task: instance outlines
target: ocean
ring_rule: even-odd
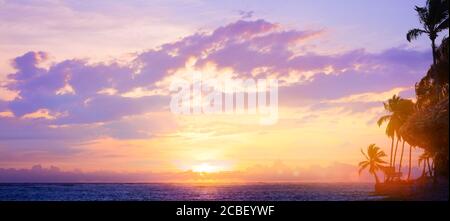
[[[106,184],[92,183],[68,183],[60,184],[56,183],[12,184],[6,184],[4,183],[0,185],[0,201],[181,201],[210,200],[225,201],[229,200],[236,201],[354,201],[377,200],[382,199],[382,197],[373,195],[374,184],[346,183],[282,183],[272,184],[268,183],[246,184],[176,184],[156,183],[116,184],[110,183]]]

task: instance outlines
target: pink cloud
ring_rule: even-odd
[[[393,48],[377,53],[368,53],[363,48],[340,53],[323,55],[307,51],[293,52],[293,46],[307,46],[310,38],[320,38],[321,30],[285,30],[281,25],[262,20],[245,21],[240,20],[218,28],[209,33],[196,33],[174,42],[165,44],[160,47],[137,54],[134,60],[124,64],[113,61],[100,63],[90,63],[86,60],[72,59],[54,63],[47,68],[42,68],[41,62],[48,62],[48,55],[44,52],[29,52],[12,60],[16,72],[7,75],[11,81],[6,84],[7,88],[18,92],[18,98],[11,101],[2,101],[0,105],[1,111],[12,111],[15,117],[8,119],[0,118],[2,125],[22,125],[17,127],[24,134],[43,134],[32,132],[37,128],[44,128],[50,125],[69,125],[98,123],[115,124],[115,129],[120,128],[119,123],[123,117],[139,115],[149,112],[166,111],[169,97],[165,95],[142,96],[138,98],[123,97],[119,95],[139,87],[150,90],[158,88],[154,83],[171,74],[176,70],[183,67],[188,59],[193,56],[199,59],[195,65],[200,66],[212,61],[219,68],[231,67],[239,76],[248,77],[252,70],[264,67],[268,69],[257,77],[263,77],[273,73],[281,77],[287,76],[290,71],[311,73],[308,78],[300,76],[297,82],[291,82],[280,89],[280,105],[318,105],[323,100],[340,98],[353,94],[375,91],[384,91],[397,87],[413,85],[423,74],[429,63],[429,53],[402,48]],[[22,116],[44,109],[51,113],[59,113],[58,117],[45,120],[22,119]],[[371,104],[353,104],[349,108],[356,110],[366,107]],[[106,89],[114,90],[115,94],[98,93]],[[133,128],[129,124],[123,124],[124,128]],[[328,67],[332,67],[328,73],[323,70]],[[111,131],[105,126],[102,131]]]

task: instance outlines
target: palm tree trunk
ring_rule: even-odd
[[[426,162],[428,166],[428,169],[430,177],[433,175],[432,172],[431,166],[430,165],[429,158],[427,158]]]
[[[423,168],[421,177],[425,177],[426,174],[424,173],[426,173],[425,168],[426,164],[425,166],[425,159],[423,162]]]
[[[376,184],[380,183],[379,182],[379,179],[376,173],[377,172],[373,172],[373,174],[375,178]]]
[[[430,166],[431,170],[430,174],[434,177],[435,175],[435,171],[434,167],[435,169],[434,162],[434,157],[432,158],[430,158],[431,164],[430,162],[431,168]]]
[[[433,183],[435,183],[436,185],[437,179],[437,175],[436,170],[435,159],[434,157],[432,162],[433,176]]]
[[[439,76],[437,76],[437,72],[435,72],[433,78],[435,86],[435,93],[437,97],[438,101],[440,98],[440,87]],[[435,65],[437,64],[436,51],[435,38],[433,38],[431,39],[432,43],[432,49],[433,61],[433,65]]]
[[[408,176],[407,180],[410,180],[411,173],[412,163],[411,159],[412,157],[412,145],[410,145],[409,154],[409,165],[408,172]]]
[[[393,163],[392,167],[394,167],[394,173],[395,171],[395,167],[396,157],[398,146],[400,140],[401,139],[397,138],[396,146],[395,149]]]
[[[395,136],[396,135],[392,136],[391,148],[390,153],[390,159],[389,164],[391,168],[392,166],[393,153],[393,149]]]
[[[401,153],[399,165],[399,172],[401,172],[402,162],[404,151],[405,140],[403,140]]]
[[[432,43],[432,53],[433,59],[433,63],[435,66],[437,62],[436,59],[437,61],[436,54],[436,50],[435,39],[431,39]]]

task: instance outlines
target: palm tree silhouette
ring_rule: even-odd
[[[396,114],[398,115],[400,120],[399,126],[400,128],[414,112],[415,110],[414,106],[415,106],[414,102],[408,99],[400,99],[398,102],[398,106],[396,111],[395,109]],[[397,132],[402,139],[402,146],[398,172],[401,172],[404,149],[406,141],[403,135],[398,131]],[[394,157],[394,166],[395,164],[395,155]],[[395,154],[397,151],[396,149]]]
[[[374,175],[376,183],[378,184],[379,183],[379,179],[376,172],[383,169],[386,162],[381,158],[387,155],[378,147],[374,144],[370,144],[367,149],[367,155],[361,148],[361,153],[363,154],[366,159],[365,161],[361,161],[359,164],[360,170],[359,168],[359,173],[360,175],[362,171],[368,167],[369,167],[369,172]]]
[[[438,33],[448,28],[449,27],[448,14],[448,0],[427,0],[425,7],[421,7],[415,6],[415,9],[418,14],[420,22],[423,26],[422,29],[416,28],[409,30],[406,36],[407,40],[410,42],[418,37],[423,34],[427,34],[432,42],[432,46],[433,64],[436,64],[436,49],[435,40],[438,36]]]
[[[395,138],[396,130],[397,132],[399,127],[400,121],[399,116],[394,113],[397,108],[400,98],[399,96],[393,95],[393,97],[386,102],[383,103],[384,107],[385,110],[389,112],[390,113],[379,118],[377,122],[378,126],[381,126],[384,122],[388,122],[385,133],[386,133],[386,135],[392,139],[391,147],[390,152],[390,157],[389,166],[392,167],[393,150]]]
[[[391,168],[389,171],[395,172],[395,168],[397,155],[398,146],[399,142],[403,140],[399,166],[399,171],[401,170],[401,166],[403,158],[404,150],[405,140],[400,132],[401,127],[407,119],[414,111],[414,104],[411,100],[407,99],[403,99],[397,95],[393,95],[393,97],[386,102],[383,103],[385,110],[389,112],[387,115],[380,117],[377,123],[380,127],[384,122],[388,122],[386,129],[386,134],[392,139],[390,160],[389,164]],[[397,139],[394,152],[394,143],[396,137]],[[388,178],[390,178],[389,175],[388,173]]]
[[[430,164],[429,159],[432,158],[431,154],[427,151],[426,151],[420,155],[418,159],[418,161],[419,167],[423,161],[423,168],[422,175],[420,176],[425,177],[426,175],[426,165],[428,165],[428,171],[430,176],[432,176],[432,170]]]

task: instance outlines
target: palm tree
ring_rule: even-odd
[[[399,126],[400,128],[414,112],[415,110],[414,106],[415,106],[414,102],[408,99],[401,99],[399,100],[397,110],[395,110],[397,115],[398,115],[400,120]],[[404,152],[404,148],[406,141],[403,135],[398,131],[397,130],[397,134],[403,139],[402,146],[400,159],[399,166],[399,172],[401,172],[403,156]],[[398,142],[400,138],[397,139],[397,144],[395,153],[396,155],[397,151]],[[396,157],[394,154],[394,166]],[[410,158],[411,156],[411,151],[410,153]]]
[[[386,102],[383,103],[385,110],[390,113],[381,117],[377,122],[378,126],[381,126],[384,122],[388,122],[386,129],[386,134],[392,139],[390,160],[389,164],[391,168],[389,171],[395,172],[396,159],[397,155],[398,145],[401,140],[403,140],[402,150],[401,153],[399,171],[401,170],[401,166],[403,158],[405,140],[400,132],[401,127],[407,119],[414,111],[414,102],[408,99],[403,99],[397,95],[393,95],[393,97]],[[395,147],[395,153],[394,150],[394,143],[396,137],[397,141]],[[388,180],[390,175],[388,174]]]
[[[360,169],[359,170],[359,175],[365,168],[369,167],[369,172],[374,175],[376,183],[378,184],[379,183],[379,179],[376,172],[383,169],[386,162],[381,158],[387,155],[378,147],[374,144],[370,144],[367,149],[367,154],[361,149],[362,154],[363,154],[366,159],[366,160],[360,162],[359,165]]]
[[[419,166],[420,166],[423,161],[423,166],[422,177],[426,176],[426,165],[428,165],[428,171],[430,176],[432,176],[431,165],[430,167],[429,159],[431,158],[431,154],[427,151],[426,151],[420,155],[418,160]]]
[[[433,64],[436,64],[436,49],[435,40],[438,36],[438,33],[448,28],[449,27],[448,14],[448,0],[427,0],[425,7],[420,7],[416,6],[415,10],[418,14],[420,22],[423,26],[422,29],[416,28],[409,30],[406,36],[407,40],[410,42],[418,37],[423,34],[427,34],[431,41],[432,45]]]
[[[378,126],[381,126],[384,122],[388,122],[385,133],[386,133],[386,135],[392,139],[390,153],[390,159],[389,163],[390,167],[394,166],[392,164],[393,150],[395,138],[395,134],[399,127],[400,121],[401,120],[397,117],[399,116],[395,114],[395,111],[401,98],[399,96],[393,95],[393,97],[386,102],[383,102],[384,108],[385,110],[389,112],[390,113],[379,118],[377,122]]]
[[[431,166],[430,163],[430,159],[432,159],[432,158],[431,154],[427,159],[426,161],[428,166],[429,174],[432,178],[433,174],[433,170],[434,172],[433,167],[435,166]]]

